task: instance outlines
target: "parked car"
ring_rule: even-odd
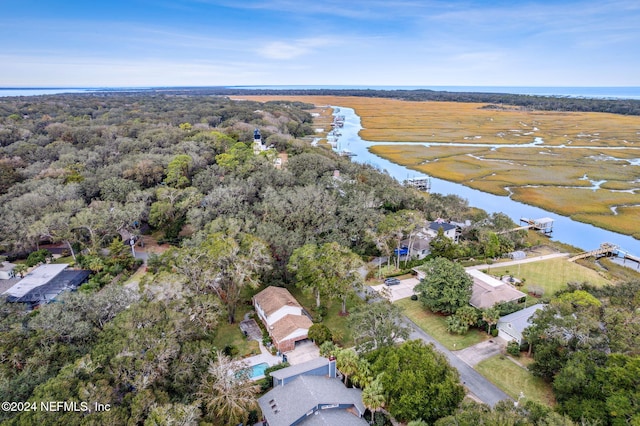
[[[400,284],[400,280],[396,278],[388,278],[384,280],[384,284],[388,286],[398,285]]]

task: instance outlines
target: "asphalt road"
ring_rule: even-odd
[[[410,339],[419,339],[434,345],[436,349],[446,356],[450,364],[458,370],[462,384],[480,401],[492,407],[498,402],[505,399],[512,400],[509,396],[489,381],[452,352],[443,346],[409,319],[405,317],[406,323],[411,327],[412,331],[410,335]]]

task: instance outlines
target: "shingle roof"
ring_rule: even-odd
[[[496,303],[514,301],[526,296],[526,294],[507,284],[477,270],[471,269],[466,271],[473,279],[472,295],[469,304],[479,309],[483,309],[493,307]]]
[[[448,231],[456,228],[456,225],[455,225],[448,223],[431,222],[429,225],[429,229],[436,231],[441,228],[442,228],[444,233]]]
[[[534,314],[536,311],[544,308],[544,304],[536,304],[516,312],[510,314],[500,318],[497,324],[505,324],[510,323],[513,329],[518,332],[521,333],[528,327],[531,325],[528,321]]]
[[[298,424],[305,426],[334,426],[338,425],[343,426],[368,426],[369,424],[364,418],[360,418],[344,410],[319,410]]]
[[[269,286],[254,296],[254,300],[260,307],[264,311],[266,316],[269,316],[284,306],[289,306],[302,307],[286,288],[274,286]]]
[[[319,357],[309,361],[299,364],[294,365],[275,371],[271,373],[271,377],[280,380],[301,374],[324,366],[329,364],[329,359],[324,357]]]
[[[429,248],[430,246],[429,240],[422,238],[417,238],[412,240],[410,239],[405,239],[400,242],[402,248],[403,247],[410,247],[410,245],[413,250],[424,250]]]
[[[270,426],[289,426],[306,415],[310,411],[323,404],[330,405],[337,404],[354,405],[360,413],[364,413],[365,408],[362,402],[361,390],[352,388],[346,388],[339,379],[314,376],[301,376],[284,386],[276,387],[258,399],[263,415]],[[344,417],[345,424],[341,421],[340,425],[358,425],[362,424],[357,416],[351,415],[354,421],[349,423],[350,417]]]
[[[293,315],[289,314],[272,324],[270,332],[271,336],[275,339],[276,342],[280,342],[292,333],[299,329],[304,329],[308,330],[313,324],[311,320],[306,315]]]

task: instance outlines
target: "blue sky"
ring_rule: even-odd
[[[495,1],[343,0],[57,0],[0,0],[0,87],[46,86],[51,87],[266,85],[412,85],[567,86],[640,86],[640,4],[638,0]]]

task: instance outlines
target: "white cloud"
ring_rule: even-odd
[[[293,41],[273,41],[264,45],[257,50],[257,53],[266,58],[280,60],[285,60],[292,59],[312,53],[318,48],[325,47],[334,44],[334,41],[330,38],[309,38],[307,39],[301,39]]]

